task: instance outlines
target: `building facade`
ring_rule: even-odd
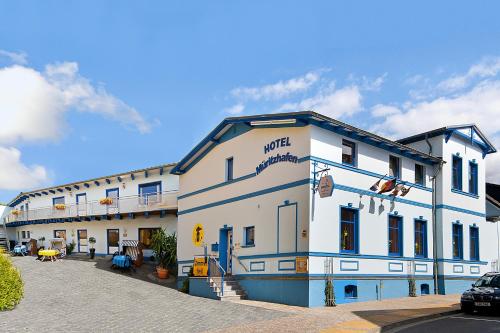
[[[97,255],[109,255],[118,250],[119,242],[123,240],[139,240],[145,245],[144,256],[151,256],[152,252],[149,248],[152,232],[161,227],[175,233],[177,225],[177,207],[178,177],[169,173],[174,164],[149,168],[37,190],[20,194],[9,204],[9,208],[4,214],[9,240],[19,243],[25,243],[32,239],[45,238],[44,245],[48,246],[51,238],[64,238],[68,244],[75,243],[75,252],[88,253],[90,246],[88,239],[93,236],[96,240],[94,247]]]
[[[217,258],[226,273],[237,279],[248,298],[304,306],[319,306],[324,304],[325,277],[332,277],[337,303],[408,296],[410,280],[415,280],[417,294],[458,292],[470,285],[471,281],[490,270],[497,251],[496,226],[486,222],[484,202],[484,158],[495,150],[475,126],[445,129],[422,138],[416,136],[397,143],[313,112],[294,113],[225,119],[171,171],[180,177],[178,224],[179,245],[178,249],[180,281],[187,276],[194,256],[207,252]],[[333,182],[332,192],[319,196],[318,181],[328,175]],[[392,182],[399,185],[393,190],[384,193],[371,187]],[[203,229],[203,243],[193,241],[195,228]],[[458,158],[462,159],[462,168],[458,166]]]

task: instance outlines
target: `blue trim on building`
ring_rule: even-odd
[[[415,263],[415,273],[423,272],[426,273],[428,272],[428,266],[427,264]],[[426,269],[419,269],[419,267],[423,267]]]
[[[250,198],[275,192],[299,186],[305,185],[310,183],[310,179],[304,179],[285,184],[276,186],[269,188],[253,192],[228,199],[223,200],[208,204],[184,210],[178,212],[178,215],[186,214],[201,210],[234,202],[239,201]]]
[[[437,206],[436,204],[436,209],[443,209],[450,210],[463,213],[477,216],[482,217],[486,217],[486,215],[485,213],[477,212],[461,208],[443,204],[438,204]]]
[[[278,211],[277,212],[277,253],[280,253],[279,245],[280,241],[280,209],[286,207],[291,206],[295,206],[295,253],[297,250],[298,242],[297,237],[298,239],[298,203],[296,202],[292,203],[288,202],[284,202],[286,203],[277,207]]]
[[[451,191],[453,193],[462,195],[470,197],[477,199],[480,197],[476,194],[465,192],[461,190],[459,190],[452,188]]]

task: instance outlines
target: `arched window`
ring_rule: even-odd
[[[357,286],[353,285],[346,285],[344,289],[344,297],[347,298],[357,298],[358,294],[357,293]]]
[[[421,295],[429,295],[429,284],[421,284],[420,288],[421,290]]]

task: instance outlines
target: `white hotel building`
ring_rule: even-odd
[[[19,194],[8,206],[19,211],[17,216],[7,213],[8,230],[14,239],[52,237],[63,229],[68,240],[79,242],[80,230],[86,230],[86,235],[97,238],[96,251],[101,254],[114,253],[117,233],[120,239],[138,239],[146,243],[152,228],[164,226],[178,233],[178,267],[179,283],[185,279],[193,263],[193,258],[206,252],[216,258],[228,276],[237,281],[248,298],[304,306],[320,306],[324,304],[325,276],[332,277],[337,303],[408,296],[408,276],[415,277],[418,294],[459,292],[484,273],[498,268],[498,252],[497,225],[485,219],[485,158],[496,150],[475,125],[442,128],[395,142],[313,112],[293,113],[227,118],[177,164],[147,169]],[[405,196],[369,190],[380,178],[382,184],[393,178],[410,190]],[[217,298],[206,279],[190,278],[191,294]],[[327,173],[334,181],[332,195],[321,198],[316,189],[321,176]],[[106,196],[118,196],[117,207],[100,206],[99,200]],[[193,233],[201,225],[204,234],[202,246],[194,246]],[[80,196],[85,192],[87,197],[85,214],[80,214]],[[62,196],[67,207],[63,212],[53,208]],[[297,258],[307,266],[297,267]]]
[[[474,279],[491,270],[498,259],[497,226],[485,220],[485,157],[496,150],[475,125],[443,128],[395,142],[313,112],[294,113],[228,118],[219,125],[172,169],[180,178],[180,188],[178,200],[179,274],[181,278],[186,275],[195,255],[203,254],[203,249],[194,246],[191,241],[194,226],[199,223],[204,227],[204,242],[218,259],[224,270],[233,276],[249,298],[305,306],[320,306],[324,304],[325,275],[332,275],[337,303],[408,296],[408,276],[415,276],[417,294],[438,293],[457,293],[467,288]],[[387,180],[393,176],[411,190],[403,197],[377,193],[369,189],[379,179]],[[322,198],[313,190],[324,168],[332,176],[334,184],[332,196]],[[217,298],[204,279],[191,279],[192,293]],[[307,260],[307,270],[296,268],[297,257]],[[325,269],[325,264],[333,260],[333,271]]]

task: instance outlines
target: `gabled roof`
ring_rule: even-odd
[[[219,144],[255,128],[298,127],[310,125],[314,125],[366,143],[428,164],[435,164],[444,162],[440,158],[434,157],[402,144],[382,137],[312,111],[302,111],[298,112],[269,114],[226,118],[184,157],[171,172],[175,174],[182,174],[186,172],[200,160],[212,149]]]
[[[464,125],[447,126],[436,129],[426,132],[415,135],[401,139],[396,141],[403,144],[408,144],[424,140],[427,138],[430,138],[441,135],[445,135],[446,143],[452,135],[455,135],[469,141],[473,144],[475,144],[481,148],[483,152],[483,157],[488,154],[493,153],[497,151],[493,145],[475,124],[462,124]]]
[[[80,185],[93,183],[102,180],[106,181],[110,181],[114,178],[116,178],[121,182],[120,178],[131,175],[142,173],[158,169],[161,169],[160,173],[167,172],[177,164],[175,163],[171,163],[162,165],[124,172],[107,176],[84,180],[74,182],[50,187],[24,192],[19,193],[15,198],[8,203],[8,206],[13,207],[17,205],[26,199],[30,197],[40,196],[43,194],[47,195],[51,191],[57,191],[62,193],[65,189],[71,191],[73,188],[78,189]]]

